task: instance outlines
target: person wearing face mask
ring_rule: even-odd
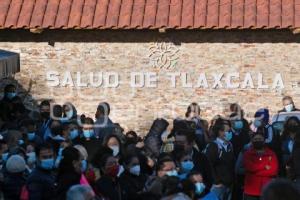
[[[290,112],[299,111],[299,109],[295,107],[295,105],[293,101],[292,97],[288,96],[284,96],[286,97],[283,97],[282,102],[284,108],[283,109],[278,111],[278,113],[285,112]]]
[[[27,180],[26,188],[27,188],[29,195],[29,200],[39,200],[41,199],[46,200],[50,200],[54,199],[56,190],[55,183],[56,182],[55,177],[53,174],[55,157],[54,154],[54,150],[51,144],[47,143],[43,143],[35,149],[37,161],[36,162],[36,167],[30,175]]]
[[[46,100],[45,100],[40,103],[39,108],[40,116],[37,125],[37,134],[44,140],[46,140],[48,136],[47,131],[49,134],[50,130],[50,125],[52,120],[50,117],[50,101]]]
[[[77,111],[75,106],[71,103],[65,103],[62,107],[63,110],[62,117],[66,119],[69,122],[78,120],[77,119]]]
[[[236,113],[234,113],[230,115],[232,131],[233,135],[231,142],[232,143],[235,156],[235,158],[237,158],[239,153],[240,153],[244,146],[250,142],[250,138],[249,131],[250,131],[249,124],[247,120],[242,117],[244,116],[239,117]]]
[[[95,115],[95,119],[96,119],[95,123],[96,125],[94,130],[95,132],[95,136],[101,140],[102,142],[103,140],[103,139],[114,132],[115,126],[111,119],[109,118],[110,110],[110,105],[106,102],[101,102],[98,106]]]
[[[191,190],[190,195],[191,198],[197,200],[199,199],[204,200],[218,200],[218,199],[215,193],[211,192],[206,186],[203,181],[203,179],[202,174],[196,171],[192,171],[188,176],[187,178],[188,178],[184,183],[183,181],[183,186],[184,190],[189,191],[184,188],[189,187],[190,189],[188,190]]]
[[[180,151],[184,151],[186,155],[189,155],[192,159],[194,166],[194,170],[196,170],[202,173],[204,178],[204,181],[207,186],[207,187],[211,187],[212,183],[212,175],[210,166],[207,163],[209,162],[206,156],[203,152],[199,152],[199,150],[193,146],[195,146],[195,133],[193,128],[192,130],[188,123],[182,120],[178,122],[174,122],[173,131],[172,129],[171,134],[175,135],[174,149],[172,153],[173,155],[174,160],[175,158],[175,154]]]
[[[77,123],[78,122],[71,122],[69,125],[69,132],[68,139],[71,140],[71,141],[73,145],[80,144],[80,132],[79,127]]]
[[[276,154],[278,158],[281,158],[281,152],[280,135],[273,131],[273,127],[272,126],[269,122],[269,116],[270,118],[269,110],[265,108],[263,108],[258,110],[257,110],[254,116],[255,120],[254,121],[250,127],[253,133],[256,133],[258,128],[262,127],[263,129],[262,131],[264,132],[265,140],[266,145],[273,150]]]
[[[177,165],[178,166],[180,170],[179,169],[179,174],[178,176],[181,181],[186,179],[188,175],[192,170],[194,168],[194,164],[192,158],[189,154],[187,154],[183,151],[177,151],[179,152],[175,152],[175,156]]]
[[[145,184],[144,190],[145,192],[157,197],[157,199],[161,199],[159,198],[162,197],[163,193],[163,186],[162,181],[163,183],[163,178],[167,176],[177,177],[178,173],[176,169],[176,165],[173,159],[172,155],[167,154],[165,155],[160,155],[157,162],[155,175],[148,177],[148,178]]]
[[[266,184],[270,182],[272,178],[276,176],[278,172],[278,162],[276,154],[269,148],[265,145],[264,136],[261,131],[258,130],[258,132],[252,136],[252,140],[251,141],[252,145],[244,154],[243,159],[243,163],[245,170],[244,198],[246,200],[255,200],[255,199],[259,200],[261,193],[262,189]]]
[[[127,192],[123,190],[120,183],[119,182],[118,174],[120,166],[117,159],[112,155],[112,150],[104,147],[102,155],[98,155],[100,159],[97,159],[99,163],[99,167],[101,172],[101,177],[96,181],[95,186],[95,191],[99,196],[103,196],[106,199],[115,200],[119,200],[123,199]]]
[[[62,155],[62,159],[60,162],[58,170],[57,179],[57,183],[58,187],[57,191],[57,195],[56,199],[62,200],[66,199],[66,194],[70,187],[74,185],[80,184],[81,175],[82,171],[82,158],[79,151],[76,148],[72,147],[68,147],[63,150]]]
[[[292,155],[295,138],[296,134],[300,128],[300,120],[296,117],[293,116],[293,117],[288,118],[284,124],[284,128],[282,132],[281,138],[281,159],[280,174],[284,176],[286,175],[286,167],[291,156]]]
[[[216,136],[216,138],[213,142],[209,143],[204,151],[209,161],[211,168],[213,179],[213,185],[211,190],[215,192],[220,200],[230,200],[232,195],[232,187],[234,179],[234,163],[235,161],[233,147],[230,141],[232,138],[231,125],[230,121],[220,118],[216,120],[216,121],[212,129]]]
[[[37,132],[36,123],[34,121],[29,119],[30,120],[25,120],[23,123],[26,131],[24,139],[24,144],[34,146],[32,147],[39,146],[42,142],[42,140],[38,134],[35,133]]]
[[[121,174],[120,179],[120,184],[126,193],[126,199],[134,200],[138,200],[141,199],[140,195],[143,189],[144,185],[146,181],[146,177],[141,173],[141,169],[139,160],[137,155],[127,155],[124,159],[124,164],[125,172]]]
[[[26,163],[23,157],[19,155],[13,155],[7,160],[6,165],[6,171],[3,183],[4,183],[3,186],[2,191],[4,195],[4,199],[17,200],[20,198],[21,191],[26,182],[25,176],[24,176],[26,168]]]
[[[97,151],[102,145],[101,141],[95,137],[93,125],[94,125],[94,123],[93,119],[87,117],[82,120],[83,125],[82,129],[81,136],[79,144],[81,144],[86,149],[89,156],[88,159],[89,163],[91,160],[91,158],[93,158]]]
[[[0,101],[0,109],[2,113],[2,116],[5,121],[8,120],[12,120],[12,116],[11,115],[13,112],[14,100],[15,102],[17,101],[23,105],[22,101],[21,101],[20,97],[17,96],[16,88],[15,85],[11,84],[9,84],[5,86],[4,91],[4,95],[2,99]]]
[[[188,107],[185,116],[186,116],[186,120],[195,122],[196,127],[195,128],[195,135],[196,133],[195,141],[198,147],[199,151],[202,151],[205,147],[209,140],[208,131],[208,122],[205,120],[200,118],[200,114],[201,110],[199,105],[197,103],[193,102]]]
[[[111,134],[104,138],[103,142],[103,146],[106,147],[110,148],[113,152],[113,156],[114,156],[119,160],[120,166],[118,176],[120,176],[124,171],[123,162],[122,164],[122,159],[123,147],[121,141],[117,135],[113,134]]]

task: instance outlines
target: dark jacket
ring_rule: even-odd
[[[293,152],[292,153],[290,163],[291,171],[292,179],[295,179],[300,180],[300,146],[297,146],[294,144]]]
[[[29,193],[29,199],[32,200],[50,200],[55,199],[55,190],[56,192],[55,185],[55,178],[52,173],[51,171],[40,169],[42,168],[37,167],[30,175],[27,181],[27,189]]]
[[[23,173],[6,173],[4,179],[3,191],[4,197],[5,200],[19,200],[22,188],[26,183],[26,181],[22,174]]]
[[[115,126],[109,117],[107,115],[107,118],[101,117],[98,118],[95,123],[95,127],[94,132],[95,130],[95,136],[102,141],[103,141],[104,138],[113,133]]]
[[[91,160],[95,155],[99,149],[100,147],[101,149],[102,145],[101,141],[95,138],[91,138],[90,140],[86,140],[85,138],[81,138],[79,144],[80,144],[85,147],[86,151],[87,149],[88,157],[88,161],[91,162]]]
[[[142,198],[141,197],[140,195],[144,187],[146,181],[146,177],[142,175],[138,176],[133,175],[126,171],[120,176],[119,182],[122,188],[122,190],[126,191],[126,197],[122,199],[134,200],[138,200]]]
[[[222,184],[226,186],[230,186],[233,183],[234,179],[234,164],[235,162],[233,149],[231,144],[230,143],[227,152],[223,147],[219,145],[215,142],[210,142],[207,146],[205,150],[205,154],[207,157],[211,166],[212,177],[213,179],[213,184]]]
[[[70,173],[65,173],[57,177],[57,195],[56,199],[59,200],[65,200],[66,198],[66,194],[70,187],[71,187],[74,185],[80,184],[80,182],[81,174],[79,174],[75,172],[68,172]]]
[[[96,181],[95,186],[95,190],[96,194],[110,200],[122,200],[124,196],[126,193],[127,192],[123,191],[117,178],[115,181],[110,177],[103,175],[100,179]]]
[[[203,176],[204,182],[208,188],[210,188],[212,184],[212,174],[211,167],[209,161],[205,155],[201,152],[197,151],[194,147],[193,149],[193,153],[192,157],[195,167],[194,165],[194,170],[201,172],[202,176]]]

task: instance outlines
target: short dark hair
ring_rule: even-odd
[[[157,171],[161,170],[164,166],[164,163],[169,162],[174,162],[174,159],[170,156],[165,156],[159,159],[158,160],[156,168],[156,172]]]
[[[47,150],[45,149],[50,150],[52,150],[54,153],[54,149],[52,144],[47,142],[43,142],[45,143],[42,143],[35,147],[35,152],[37,157],[39,157],[40,153],[42,150]]]
[[[16,88],[16,86],[12,84],[9,84],[5,86],[4,91],[5,93],[9,91],[9,89],[14,88]]]
[[[219,131],[224,131],[225,127],[225,125],[229,125],[227,126],[231,127],[231,125],[230,121],[222,118],[217,118],[219,119],[216,119],[215,123],[212,128],[213,132],[217,138],[219,134]]]
[[[45,106],[50,106],[50,101],[48,100],[44,100],[40,103],[40,107]]]

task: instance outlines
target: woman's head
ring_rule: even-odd
[[[133,175],[139,176],[140,174],[141,169],[140,166],[140,162],[138,156],[133,154],[134,155],[128,155],[124,158],[123,162],[124,160],[124,166],[126,171],[127,171]]]
[[[185,114],[187,118],[199,117],[200,115],[201,110],[199,105],[196,103],[194,102],[190,104],[187,109],[186,114]]]
[[[285,123],[284,126],[283,133],[283,137],[289,137],[287,136],[294,138],[296,133],[300,126],[300,121],[297,117],[293,116],[289,118],[288,118]]]
[[[68,147],[64,149],[62,153],[63,158],[60,163],[59,166],[59,174],[61,174],[73,171],[74,172],[79,173],[77,174],[81,173],[82,166],[81,163],[82,163],[81,160],[83,159],[79,152],[76,148],[72,147]]]
[[[115,156],[116,156],[120,154],[121,150],[121,141],[118,136],[114,135],[108,135],[104,140],[103,146],[112,149],[114,157]]]
[[[232,134],[230,138],[230,133],[233,134],[229,131],[231,131],[231,124],[229,120],[225,120],[225,119],[220,118],[216,120],[214,125],[213,127],[213,131],[216,137],[218,137],[225,140],[231,140],[232,136]]]

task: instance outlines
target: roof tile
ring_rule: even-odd
[[[180,29],[186,28],[193,29],[202,29],[206,28],[223,29],[268,28],[300,28],[300,0],[196,0],[1,0],[0,13],[0,28],[35,28],[70,29],[74,28],[89,29],[147,29],[171,28]]]

